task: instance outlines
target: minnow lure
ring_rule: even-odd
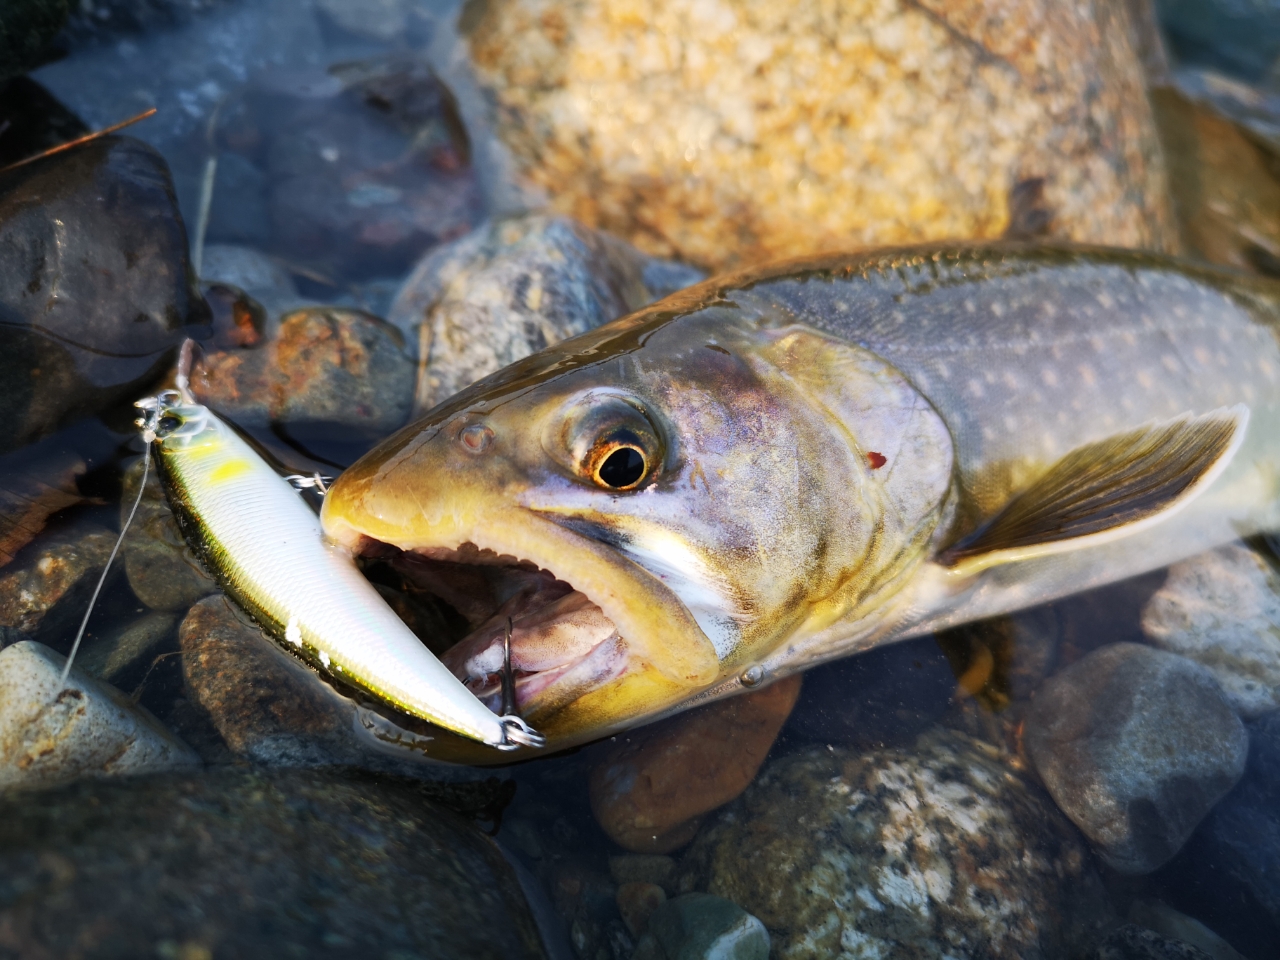
[[[317,517],[286,479],[277,474],[232,428],[208,409],[176,390],[137,402],[144,415],[137,421],[147,442],[152,444],[167,496],[189,543],[218,582],[285,649],[323,673],[363,691],[401,711],[500,750],[542,746],[543,738],[516,715],[498,716],[485,707],[409,630],[360,572],[348,552],[325,541]]]

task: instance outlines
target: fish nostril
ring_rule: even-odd
[[[459,441],[468,452],[476,454],[484,452],[492,441],[494,434],[491,428],[481,424],[473,424],[461,430],[458,436]]]

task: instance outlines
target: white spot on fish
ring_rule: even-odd
[[[1275,370],[1269,362],[1263,358],[1258,361],[1258,367],[1260,372],[1269,379],[1275,380],[1276,375]]]
[[[1203,346],[1198,346],[1193,350],[1193,355],[1196,361],[1203,365],[1208,365],[1210,361],[1210,356],[1207,350]]]
[[[1057,387],[1059,382],[1056,372],[1046,366],[1041,373],[1042,380],[1045,385],[1051,388]]]
[[[973,395],[974,397],[981,398],[986,394],[982,384],[978,379],[974,378],[969,381],[968,386],[969,390]]]
[[[286,626],[285,636],[286,640],[298,647],[302,646],[302,635],[296,617],[291,617]]]
[[[991,313],[998,317],[1002,317],[1005,315],[1006,309],[1003,303],[997,300],[991,302],[990,308]]]
[[[1097,380],[1096,373],[1090,365],[1082,364],[1078,367],[1078,371],[1085,384],[1089,386],[1094,386]]]
[[[1099,305],[1108,310],[1115,306],[1115,301],[1104,291],[1097,294],[1096,299]]]
[[[1137,340],[1136,335],[1131,331],[1124,331],[1121,335],[1122,340],[1124,341],[1126,345],[1131,347],[1136,346]]]
[[[964,303],[965,311],[971,314],[976,313],[976,303],[971,299],[966,299]]]
[[[1019,422],[1018,418],[1013,415],[1006,415],[1003,422],[1006,430],[1011,433],[1016,432],[1018,428]]]
[[[1011,390],[1017,391],[1020,387],[1020,383],[1014,374],[1010,371],[1005,371],[1002,377],[1004,384]]]
[[[1169,372],[1178,372],[1179,368],[1179,364],[1176,358],[1170,354],[1165,354],[1161,359],[1162,364]]]
[[[1094,336],[1089,338],[1089,342],[1094,352],[1099,353],[1103,352],[1105,344],[1101,337]]]
[[[1142,387],[1147,390],[1151,390],[1154,385],[1154,381],[1149,371],[1145,370],[1136,371],[1135,378]]]

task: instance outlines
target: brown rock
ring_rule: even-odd
[[[495,0],[467,6],[460,21],[480,93],[471,126],[493,129],[494,168],[508,170],[527,203],[539,203],[620,235],[647,252],[713,268],[818,250],[956,237],[992,238],[1006,233],[1020,184],[1043,179],[1043,202],[1054,237],[1169,250],[1177,244],[1139,53],[1140,36],[1123,1],[1065,5],[1047,0],[863,0],[835,5],[808,0],[782,5],[762,0]]]
[[[87,525],[45,537],[24,568],[8,571],[0,579],[0,646],[25,638],[35,637],[58,646],[68,644],[83,614],[91,592],[114,545],[116,535],[96,525]]]
[[[616,892],[616,902],[624,923],[632,936],[637,937],[641,935],[647,930],[649,918],[667,899],[664,889],[656,884],[643,882],[629,882],[621,885]]]
[[[132,524],[126,533],[121,548],[125,571],[134,594],[151,609],[175,613],[185,612],[192,604],[217,590],[217,586],[189,549],[168,503],[155,464],[149,471],[144,491]],[[142,464],[141,458],[125,472],[120,509],[122,525],[132,509],[137,496]]]
[[[0,473],[4,478],[0,491],[0,568],[8,564],[19,550],[39,534],[49,516],[84,499],[76,489],[75,478],[84,472],[85,465],[77,456],[65,451],[51,451],[36,459],[28,449],[6,457],[0,464]]]
[[[800,676],[786,678],[762,690],[703,707],[680,717],[618,738],[618,743],[593,770],[590,780],[590,802],[598,823],[614,841],[627,849],[645,853],[665,853],[686,844],[693,837],[704,814],[734,799],[750,784],[794,706],[800,691]]]

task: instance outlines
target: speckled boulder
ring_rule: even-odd
[[[1171,858],[1184,844],[1203,817],[1240,780],[1247,759],[1248,735],[1210,672],[1189,659],[1137,644],[1119,643],[1100,648],[1051,678],[1038,692],[1025,721],[1026,752],[1058,805],[1088,837],[1106,862],[1121,873],[1150,873]]]
[[[914,750],[879,750],[866,753],[816,746],[770,763],[746,793],[700,833],[682,864],[681,887],[708,891],[734,901],[766,924],[778,960],[823,960],[838,956],[908,960],[977,956],[1026,960],[1064,956],[1087,941],[1108,915],[1085,843],[1045,797],[995,755],[990,747],[955,731],[936,729],[920,738]]]
[[[703,275],[694,269],[650,259],[625,242],[564,217],[534,216],[491,221],[426,255],[405,282],[393,303],[388,319],[404,332],[408,345],[424,360],[417,387],[416,408],[423,411],[481,378],[536,351],[624,315],[677,288],[699,281]]]
[[[1265,559],[1236,543],[1189,559],[1170,567],[1165,585],[1153,596],[1143,611],[1142,626],[1146,639],[1160,648],[1186,657],[1208,668],[1237,712],[1250,719],[1280,708],[1280,578]]]
[[[114,545],[116,535],[94,524],[82,524],[46,535],[26,556],[26,562],[16,569],[6,569],[0,580],[0,646],[31,637],[57,645],[68,644],[83,614],[94,586]]]
[[[1007,232],[1160,249],[1176,245],[1160,152],[1126,3],[1065,4],[1049,0],[859,0],[832,4],[812,0],[783,4],[762,0],[497,0],[466,5],[460,23],[474,81],[453,79],[458,89],[479,86],[474,96],[460,98],[471,130],[493,129],[494,169],[505,169],[525,198],[617,234],[651,253],[712,268],[818,250],[956,237],[995,237]]]

